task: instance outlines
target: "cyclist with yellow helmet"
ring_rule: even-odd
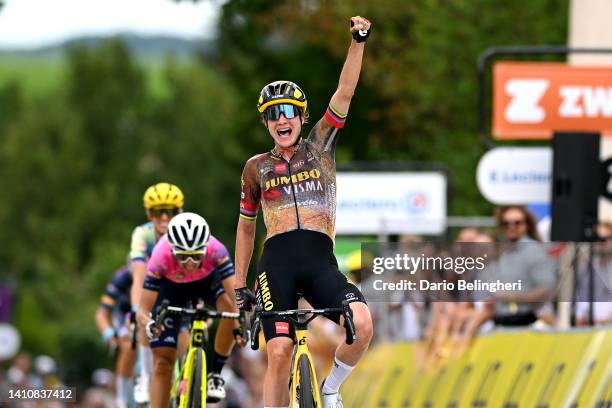
[[[335,231],[336,184],[335,149],[339,131],[344,125],[351,100],[357,85],[362,63],[365,39],[369,36],[371,26],[367,19],[358,16],[351,18],[351,33],[353,37],[340,77],[338,86],[323,117],[318,121],[305,139],[301,137],[302,127],[308,116],[307,98],[303,90],[295,83],[288,81],[274,81],[262,88],[257,107],[262,120],[275,144],[271,151],[257,155],[248,160],[242,174],[242,188],[236,246],[236,297],[238,308],[248,311],[255,301],[267,311],[297,308],[298,292],[315,308],[340,307],[344,299],[350,302],[356,328],[357,340],[351,345],[341,344],[336,351],[334,365],[331,372],[322,384],[322,401],[325,408],[337,408],[343,406],[338,391],[341,384],[366,351],[372,335],[371,316],[362,294],[339,270],[332,250]],[[264,406],[269,407],[288,406],[289,400],[287,387],[295,327],[287,319],[264,319],[262,324],[267,342],[268,365],[264,382]],[[258,268],[256,298],[246,286],[246,276],[253,250],[256,224],[255,220],[260,204],[263,210],[267,233],[264,249]],[[343,324],[339,315],[333,321]]]
[[[180,188],[172,184],[161,182],[151,186],[144,192],[143,202],[149,221],[136,227],[132,234],[129,256],[129,265],[132,273],[133,283],[131,291],[131,303],[135,313],[139,304],[146,273],[146,266],[155,245],[160,238],[167,233],[169,222],[173,217],[181,212],[184,204],[184,196]],[[136,383],[134,391],[134,396],[137,403],[145,403],[149,401],[149,383],[152,373],[152,356],[144,334],[141,327],[141,342],[139,346],[139,355],[141,371]]]

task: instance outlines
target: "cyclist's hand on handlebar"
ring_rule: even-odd
[[[118,344],[118,341],[117,334],[114,328],[110,327],[109,327],[103,332],[102,337],[104,342],[112,349],[116,348]]]
[[[237,345],[242,348],[246,346],[248,340],[247,337],[244,332],[244,327],[241,327],[233,329],[233,334]]]
[[[147,337],[150,341],[156,339],[161,333],[162,329],[156,325],[154,320],[151,320],[146,324],[145,329]]]
[[[250,289],[245,287],[235,289],[236,303],[238,308],[242,311],[252,311],[252,306],[256,303],[256,299],[254,295]]]
[[[356,17],[351,17],[350,22],[350,30],[352,35],[356,42],[360,43],[365,41],[369,36],[371,32],[371,23],[366,19],[360,16],[354,16]]]

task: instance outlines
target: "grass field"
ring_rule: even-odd
[[[19,82],[23,87],[27,96],[34,99],[40,98],[56,91],[64,85],[66,77],[66,62],[63,56],[31,56],[4,54],[0,54],[0,88],[13,81]],[[149,59],[140,63],[146,70],[149,88],[153,96],[162,97],[167,94],[167,89],[163,74],[164,63],[161,59],[153,60]]]
[[[17,81],[23,85],[27,95],[34,97],[41,97],[61,87],[64,80],[65,70],[65,63],[61,57],[40,57],[0,55],[0,88],[13,81]]]

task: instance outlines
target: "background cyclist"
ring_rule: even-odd
[[[173,218],[169,225],[168,234],[163,236],[156,245],[147,266],[147,271],[137,316],[140,324],[145,327],[153,353],[154,369],[151,384],[151,400],[153,408],[167,406],[170,391],[173,368],[177,355],[176,350],[180,319],[171,315],[164,323],[163,331],[154,325],[150,312],[165,299],[170,300],[170,305],[184,307],[190,302],[201,298],[209,305],[214,305],[218,311],[238,312],[234,300],[224,291],[224,284],[234,286],[234,266],[224,245],[211,235],[209,227],[204,218],[194,213],[185,212]],[[221,319],[216,333],[214,347],[215,352],[207,382],[208,390],[208,402],[217,402],[225,397],[224,382],[220,373],[232,349],[235,335],[242,344],[243,340],[239,334],[238,327],[239,323],[235,320]]]
[[[132,283],[132,276],[128,267],[124,266],[116,271],[111,281],[107,284],[105,292],[101,298],[100,304],[95,314],[96,325],[102,336],[104,341],[111,348],[118,348],[115,373],[116,403],[118,408],[127,408],[131,399],[132,385],[132,378],[136,355],[132,348],[126,318],[131,311],[130,294]]]
[[[143,202],[147,217],[149,221],[136,227],[132,233],[129,257],[129,264],[132,274],[134,283],[131,292],[131,302],[133,306],[133,311],[136,312],[138,307],[146,272],[146,263],[150,257],[153,249],[159,238],[167,232],[168,224],[173,217],[181,212],[184,204],[184,196],[181,190],[176,185],[160,182],[149,187],[144,193]],[[137,378],[137,382],[134,391],[134,397],[137,403],[145,403],[149,401],[149,381],[153,370],[151,354],[143,327],[140,327],[139,348],[140,374]]]
[[[361,69],[365,38],[369,36],[370,22],[363,17],[351,17],[351,32],[353,36],[336,90],[322,119],[317,122],[306,139],[300,137],[303,124],[308,116],[306,96],[300,87],[289,81],[278,81],[268,84],[262,89],[258,102],[258,109],[262,116],[262,121],[274,141],[274,148],[269,152],[257,155],[247,161],[242,176],[242,191],[236,245],[236,298],[240,309],[249,309],[254,296],[246,286],[246,275],[253,250],[258,207],[262,205],[267,234],[264,250],[257,271],[257,301],[266,311],[296,308],[298,290],[313,307],[340,307],[343,300],[350,300],[358,338],[351,346],[342,343],[336,351],[334,365],[331,372],[322,385],[322,398],[324,407],[342,407],[338,391],[341,384],[366,351],[372,335],[371,317],[362,294],[339,270],[333,252],[333,241],[335,233],[335,161],[334,154],[339,130],[343,127]],[[287,406],[289,399],[287,387],[293,343],[294,328],[290,321],[279,319],[264,319],[263,328],[267,343],[268,366],[264,384],[264,405],[268,407]],[[335,323],[342,323],[336,315]]]

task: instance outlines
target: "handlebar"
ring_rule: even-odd
[[[334,313],[341,313],[344,318],[344,326],[346,333],[345,343],[351,345],[357,338],[353,318],[353,314],[348,301],[344,300],[341,308],[309,309],[298,309],[282,311],[264,311],[260,305],[255,309],[251,332],[251,348],[256,351],[259,347],[259,332],[261,329],[261,319],[280,316],[286,317],[297,325],[306,325],[317,316],[322,315],[328,316]]]
[[[204,308],[186,308],[170,306],[168,300],[166,299],[158,306],[155,321],[155,325],[160,328],[168,314],[188,315],[193,316],[198,320],[205,320],[209,318],[222,319],[228,319],[239,320],[242,326],[246,326],[245,321],[244,312],[221,312]]]
[[[198,319],[217,318],[217,319],[221,318],[239,320],[241,317],[241,313],[233,312],[221,312],[204,308],[186,308],[171,306],[169,306],[169,300],[164,300],[157,310],[156,324],[161,324],[167,315],[172,314],[179,314],[195,316]]]

